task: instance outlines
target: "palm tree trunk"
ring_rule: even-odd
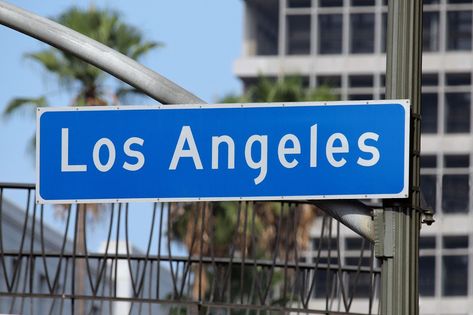
[[[207,291],[208,283],[207,275],[204,267],[201,271],[198,264],[193,267],[193,272],[195,276],[192,289],[192,296],[194,301],[198,301],[203,300],[205,299],[205,295]]]

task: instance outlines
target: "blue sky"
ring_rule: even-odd
[[[87,7],[92,3],[98,7],[112,8],[121,12],[125,21],[140,28],[147,39],[163,42],[164,46],[147,55],[141,62],[147,66],[177,83],[208,102],[215,102],[228,93],[238,93],[241,89],[239,81],[232,75],[232,62],[240,55],[242,35],[242,18],[243,0],[205,0],[201,1],[189,0],[127,1],[123,0],[83,1],[9,1],[13,4],[43,16],[53,17],[73,5]],[[39,50],[47,46],[34,39],[0,25],[1,56],[0,61],[0,109],[2,113],[8,101],[17,96],[34,97],[46,94],[52,106],[65,106],[70,105],[71,96],[63,91],[39,66],[23,57],[25,53]],[[27,144],[35,132],[35,115],[26,113],[7,119],[0,116],[0,182],[20,182],[31,183],[35,182],[34,157],[27,152]],[[62,225],[58,222],[49,222],[54,225]],[[149,99],[149,104],[156,104],[153,100]],[[136,243],[143,243],[137,238]]]

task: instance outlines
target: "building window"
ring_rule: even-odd
[[[373,76],[371,75],[350,75],[349,78],[349,86],[350,88],[369,87],[373,87]]]
[[[259,22],[256,30],[256,39],[257,37],[256,46],[256,54],[260,56],[264,56],[277,55],[278,51],[278,20],[273,20],[271,31],[267,26],[263,27]]]
[[[361,249],[368,250],[370,250],[371,246],[370,242],[367,241],[362,238],[356,237],[347,237],[345,240],[345,249],[348,250],[354,250],[361,251]]]
[[[370,100],[374,98],[373,93],[374,79],[373,75],[366,75],[350,75],[348,78],[348,84],[349,88],[348,93],[348,100]]]
[[[448,0],[448,3],[451,4],[465,4],[472,3],[473,1],[471,0]]]
[[[457,236],[445,236],[443,240],[443,245],[445,249],[455,249],[468,248],[469,241],[468,236],[464,235],[461,235]]]
[[[319,7],[339,7],[343,6],[343,0],[319,0]]]
[[[471,95],[470,91],[471,81],[471,73],[447,73],[445,76],[446,85],[445,102],[445,133],[468,133],[470,130],[470,121]]]
[[[386,85],[386,76],[385,74],[381,74],[380,77],[380,85],[381,87],[385,87]]]
[[[375,0],[351,0],[351,5],[354,6],[374,6],[375,4]]]
[[[348,97],[349,100],[358,101],[363,101],[372,100],[374,98],[373,95],[374,94],[350,94]]]
[[[433,249],[433,251],[436,247],[436,241],[435,236],[421,236],[419,240],[419,246],[420,250],[429,249]]]
[[[436,205],[437,189],[437,177],[436,173],[437,161],[437,157],[434,155],[422,155],[420,160],[421,172],[420,181],[420,185],[422,194],[428,206],[432,208],[435,211],[437,204]]]
[[[435,296],[435,256],[423,256],[419,257],[419,294],[422,296]]]
[[[330,295],[333,289],[332,287],[336,282],[334,281],[336,275],[333,271],[326,269],[321,268],[315,270],[315,282],[313,294],[314,298],[324,298]],[[334,265],[338,265],[338,259],[331,257],[330,261],[326,258],[318,258],[318,264],[327,264]],[[317,258],[314,257],[312,262],[315,266],[317,263]]]
[[[353,292],[349,292],[350,296],[352,293],[355,298],[368,298],[372,290],[372,276],[367,272],[361,272],[358,274],[355,272],[348,272],[348,283],[349,281],[348,289],[353,289]],[[352,267],[359,267],[357,266],[368,268],[371,266],[372,262],[371,258],[367,257],[347,257],[345,260],[346,265]]]
[[[471,73],[447,73],[446,76],[446,84],[449,86],[470,86],[471,84]]]
[[[290,15],[287,20],[288,24],[287,26],[288,30],[288,48],[287,50],[289,55],[302,55],[310,53],[310,37],[311,39],[310,29],[311,19],[310,15]]]
[[[437,166],[437,157],[434,155],[422,155],[420,158],[420,164],[421,168],[429,168],[435,170],[435,169]]]
[[[317,79],[317,86],[327,86],[333,88],[337,88],[335,89],[341,88],[341,76],[335,75],[324,75],[322,76],[318,76]]]
[[[323,251],[326,250],[336,250],[338,247],[338,243],[336,238],[332,238],[328,239],[329,238],[323,238],[322,240],[319,238],[313,238],[312,241],[312,247],[313,251],[318,251],[319,249]]]
[[[371,258],[371,253],[372,247],[371,243],[358,237],[347,237],[345,240],[345,265],[348,266],[358,268],[358,266],[369,269],[374,262]],[[353,294],[354,297],[362,298],[366,298],[370,296],[372,285],[372,275],[368,272],[362,272],[358,273],[356,271],[352,272],[348,272],[347,277],[348,283],[347,288],[354,291],[347,294]]]
[[[381,52],[384,53],[386,52],[387,46],[387,13],[382,13],[381,28]]]
[[[469,176],[465,174],[466,175],[449,174],[451,175],[443,175],[442,196],[443,201],[442,206],[444,213],[468,213],[469,195],[468,191],[469,189]]]
[[[283,24],[279,17],[279,3],[274,6],[247,6],[246,17],[246,22],[245,20],[247,31],[245,37],[249,44],[245,49],[248,55],[257,55],[259,56],[278,55],[279,28],[280,24]]]
[[[434,236],[421,236],[419,240],[419,255],[420,253],[419,262],[419,294],[422,296],[435,296],[435,271],[436,261],[435,256],[436,240]]]
[[[439,78],[437,73],[422,73],[422,90],[421,103],[422,101],[421,114],[422,118],[421,123],[421,129],[422,133],[438,133],[438,113],[439,103],[438,90]]]
[[[374,53],[374,14],[370,13],[358,13],[356,14],[350,14],[350,29],[351,33],[350,40],[350,53]]]
[[[343,18],[342,14],[320,14],[318,21],[318,39],[319,37],[318,50],[319,54],[338,54],[342,53],[342,49],[343,29],[342,25],[343,23]]]
[[[436,183],[437,176],[435,175],[421,175],[420,180],[421,186],[421,190],[428,206],[435,210],[436,208],[436,187],[437,181]]]
[[[449,92],[445,94],[445,131],[448,133],[468,133],[470,130],[470,108],[471,98],[469,92]]]
[[[438,86],[438,74],[436,73],[423,73],[422,76],[422,86]]]
[[[315,257],[312,258],[313,265],[332,265],[330,266],[338,265],[339,263],[338,257],[333,257],[337,255],[336,254],[338,246],[338,240],[335,238],[329,238],[325,237],[321,239],[319,238],[312,238],[312,249]],[[315,281],[314,290],[312,294],[316,298],[323,298],[331,292],[334,281],[335,273],[327,268],[320,268],[315,270]]]
[[[422,119],[421,122],[421,129],[422,133],[437,133],[438,129],[437,127],[438,123],[438,93],[422,93],[421,104],[422,102],[421,111],[421,115]]]
[[[423,51],[429,52],[438,51],[439,49],[439,29],[440,31],[439,24],[439,12],[423,12]]]
[[[466,296],[468,293],[468,236],[444,236],[443,239],[444,247],[443,245],[442,268],[442,296]]]
[[[472,11],[449,11],[447,14],[447,50],[471,50],[472,24]]]
[[[442,206],[443,212],[448,214],[463,213],[467,213],[469,208],[469,155],[446,155],[444,159],[444,174],[442,180]]]
[[[465,154],[461,154],[463,155],[446,155],[445,157],[444,164],[446,168],[468,168],[470,163],[469,162],[469,155]]]
[[[287,5],[291,8],[307,8],[311,7],[311,0],[288,0]]]

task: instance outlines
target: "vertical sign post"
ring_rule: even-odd
[[[377,251],[377,256],[382,262],[381,314],[398,314],[419,314],[418,269],[418,249],[421,214],[419,210],[420,206],[419,174],[420,132],[420,105],[422,33],[422,0],[390,0],[388,7],[386,86],[386,93],[387,99],[396,98],[410,99],[412,104],[410,155],[410,194],[408,199],[400,200],[385,200],[383,213],[377,223],[376,247]]]

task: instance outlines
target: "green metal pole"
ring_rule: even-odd
[[[386,99],[409,99],[411,104],[410,151],[410,195],[408,199],[402,200],[385,200],[384,205],[384,210],[375,226],[377,255],[381,260],[382,265],[381,286],[381,315],[414,315],[419,313],[418,270],[418,245],[421,220],[419,183],[420,135],[420,111],[422,32],[422,0],[389,0],[388,9],[386,84]]]

